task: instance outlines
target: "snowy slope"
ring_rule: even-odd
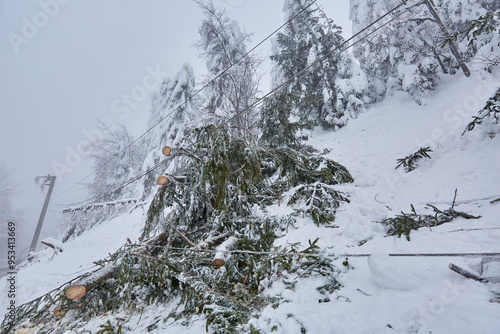
[[[492,291],[500,292],[500,287],[466,279],[447,269],[450,261],[474,272],[479,272],[481,258],[417,257],[388,257],[388,253],[435,253],[500,252],[500,204],[489,203],[500,196],[500,136],[491,139],[479,129],[461,136],[466,125],[500,85],[498,75],[485,77],[483,73],[475,73],[471,79],[453,78],[422,106],[415,105],[405,94],[393,96],[374,106],[346,127],[335,133],[315,131],[309,143],[318,148],[331,150],[328,157],[344,164],[353,175],[355,183],[336,187],[350,194],[350,202],[339,209],[335,223],[340,228],[313,227],[309,224],[289,233],[281,242],[285,243],[300,242],[305,245],[320,236],[319,247],[330,247],[333,253],[376,254],[370,258],[349,258],[350,269],[340,276],[344,287],[334,294],[331,303],[318,304],[319,294],[306,286],[290,297],[290,302],[274,310],[268,306],[262,318],[272,318],[291,323],[289,333],[299,333],[299,322],[311,333],[500,333],[500,304],[490,302],[493,296]],[[458,193],[455,209],[483,217],[478,220],[456,219],[450,223],[429,229],[424,228],[412,233],[410,242],[405,238],[385,237],[383,226],[374,222],[394,216],[402,211],[409,212],[412,203],[419,213],[431,213],[423,208],[428,204],[432,204],[443,210],[451,206],[456,188]],[[406,174],[402,169],[395,169],[397,159],[408,155],[425,146],[432,147],[431,160],[425,159],[415,171]],[[299,319],[286,318],[292,311]],[[338,261],[338,266],[342,267],[343,258]]]
[[[280,294],[288,301],[276,308],[266,307],[255,323],[271,332],[275,324],[280,324],[278,333],[301,333],[301,327],[311,333],[500,333],[500,304],[489,301],[495,298],[493,291],[500,292],[500,284],[485,284],[459,276],[447,268],[450,261],[476,273],[479,269],[481,257],[388,257],[390,253],[500,252],[500,203],[489,202],[500,197],[500,134],[493,138],[480,128],[460,136],[466,125],[500,85],[500,74],[477,73],[467,79],[460,75],[449,77],[423,106],[416,105],[407,95],[397,94],[370,108],[337,132],[327,132],[319,129],[310,134],[310,144],[321,150],[330,150],[327,156],[347,167],[355,179],[354,183],[336,187],[350,196],[350,203],[340,205],[335,222],[337,228],[317,227],[309,221],[298,221],[297,226],[277,241],[281,244],[299,242],[303,245],[319,237],[319,246],[337,254],[375,254],[370,257],[349,257],[347,266],[343,264],[345,258],[336,259],[336,264],[342,272],[339,277],[343,287],[324,300],[315,288],[320,278],[300,279],[294,291],[286,290],[277,281],[263,293]],[[64,252],[54,256],[51,248],[38,253],[37,262],[23,265],[18,274],[18,305],[43,294],[93,267],[93,262],[104,258],[125,243],[127,237],[137,241],[143,221],[144,208],[108,221],[65,244]],[[458,219],[443,225],[412,232],[410,242],[406,238],[386,237],[384,227],[376,222],[404,211],[409,213],[411,203],[419,213],[430,213],[424,206],[429,203],[445,210],[451,206],[456,188],[458,192],[455,209],[483,217],[477,220]],[[116,322],[116,317],[128,319],[125,324],[134,333],[148,332],[145,327],[168,314],[172,306],[149,306],[144,313],[131,316],[127,314],[103,315],[92,320],[85,329],[95,332],[108,320]],[[424,159],[416,170],[410,173],[395,168],[397,159],[408,155],[425,146],[432,147],[431,159]],[[205,323],[201,318],[190,327],[183,327],[181,323],[159,321],[152,333],[205,333]],[[0,309],[5,311],[8,300],[1,298]],[[3,278],[0,287],[5,290],[6,283]],[[285,210],[275,205],[274,210]]]

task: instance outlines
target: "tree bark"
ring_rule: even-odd
[[[452,53],[457,60],[460,66],[466,77],[470,77],[471,74],[469,69],[462,58],[454,42],[450,40],[450,49]],[[448,30],[438,14],[431,0],[424,0],[424,2],[428,8],[431,14],[433,15],[444,34],[448,37],[450,34]]]
[[[455,272],[467,278],[469,278],[483,283],[487,283],[490,281],[486,278],[483,278],[476,275],[462,268],[451,263],[450,262],[449,267],[450,269]]]
[[[214,247],[219,245],[229,238],[231,236],[230,235],[226,233],[216,237],[212,237],[207,239],[195,246],[196,249],[205,249]]]
[[[95,287],[98,286],[106,280],[114,275],[116,271],[116,267],[109,265],[96,272],[92,275],[85,278],[68,288],[66,292],[67,297],[72,300],[76,300],[82,297],[89,291]]]
[[[440,66],[441,67],[444,74],[448,74],[448,71],[445,66],[439,55],[434,48],[432,50]]]

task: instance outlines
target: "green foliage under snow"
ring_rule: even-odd
[[[410,172],[414,170],[418,167],[417,162],[419,160],[425,157],[426,158],[431,159],[431,158],[429,154],[433,150],[428,147],[422,148],[422,146],[419,150],[412,154],[407,156],[404,158],[397,159],[398,165],[397,163],[396,169],[400,167],[401,165],[407,171],[405,172]]]
[[[470,47],[474,46],[480,40],[497,31],[499,24],[499,19],[498,19],[500,11],[493,12],[489,11],[483,15],[472,21],[468,27],[464,29],[454,33],[450,36],[446,37],[442,42],[442,46],[455,42],[460,41],[467,39],[468,43]]]
[[[324,277],[317,291],[324,296],[320,302],[328,302],[330,294],[341,286],[336,278],[339,271],[332,265],[332,259],[322,256],[316,240],[305,246],[295,244],[276,248],[273,243],[294,221],[297,214],[310,218],[316,224],[327,224],[334,220],[335,210],[348,198],[333,189],[334,185],[353,181],[352,177],[342,165],[316,154],[312,149],[303,147],[298,151],[287,147],[273,148],[262,145],[253,138],[234,138],[229,128],[211,125],[194,130],[184,141],[180,156],[176,157],[176,174],[184,177],[180,182],[171,176],[165,185],[159,187],[148,211],[141,244],[126,244],[108,259],[106,264],[114,267],[113,276],[97,286],[81,298],[82,307],[76,307],[64,296],[65,286],[48,302],[42,303],[46,308],[40,313],[40,305],[26,308],[18,321],[33,317],[38,311],[45,325],[40,333],[60,333],[71,328],[82,328],[88,320],[104,312],[124,311],[139,312],[154,304],[178,301],[177,308],[148,327],[151,331],[163,322],[177,320],[188,324],[193,317],[205,316],[207,327],[215,333],[259,333],[258,329],[248,324],[251,318],[258,317],[263,306],[283,303],[282,296],[266,294],[266,288],[279,279],[290,289],[294,289],[298,277],[305,278],[312,276]],[[233,251],[223,267],[216,269],[212,263],[216,246],[230,236],[238,238]],[[291,215],[271,216],[266,213],[266,207],[279,201],[285,193],[290,194]],[[55,317],[49,311],[56,305],[70,313],[72,321],[54,326]],[[108,322],[101,326],[101,332],[127,331],[127,326]],[[180,234],[198,246],[194,252]],[[316,254],[313,258],[299,254]]]
[[[484,107],[478,113],[478,115],[473,117],[473,121],[468,124],[466,128],[462,134],[463,135],[468,131],[472,131],[476,126],[482,124],[491,127],[488,131],[491,138],[493,138],[500,129],[498,126],[500,119],[500,89],[498,89],[494,96],[489,99]],[[495,126],[495,129],[491,128]]]
[[[401,212],[401,215],[397,215],[393,218],[388,218],[380,222],[387,227],[387,235],[400,237],[404,234],[409,242],[410,240],[410,234],[412,230],[416,230],[422,227],[429,227],[429,228],[449,222],[456,218],[461,217],[468,219],[477,219],[481,217],[471,215],[464,212],[457,211],[452,207],[443,211],[439,210],[437,207],[427,204],[434,212],[434,214],[418,214],[412,204],[410,213]]]

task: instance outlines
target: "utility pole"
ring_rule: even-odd
[[[438,14],[434,6],[433,0],[424,0],[424,2],[428,8],[430,12],[434,17],[437,23],[440,27],[444,34],[449,38],[450,34],[445,25]],[[469,69],[462,58],[454,42],[450,40],[449,46],[452,53],[454,55],[466,77],[470,77],[471,74]]]
[[[45,186],[49,185],[49,188],[45,200],[38,222],[32,242],[29,250],[28,257],[29,259],[31,253],[35,251],[43,223],[44,219],[48,206],[52,191],[55,183],[56,176],[47,175],[47,176],[36,177],[37,185],[40,179],[43,179],[43,183],[41,185],[42,191]]]

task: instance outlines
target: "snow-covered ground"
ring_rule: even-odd
[[[396,94],[371,107],[338,132],[329,132],[319,129],[310,134],[309,143],[320,150],[330,150],[327,156],[347,167],[355,179],[354,183],[336,187],[349,195],[350,203],[340,205],[335,222],[336,228],[318,226],[302,220],[283,237],[277,240],[281,244],[296,242],[307,245],[309,240],[319,238],[318,245],[336,254],[374,254],[369,257],[349,257],[347,267],[343,256],[335,261],[341,272],[339,279],[344,287],[331,295],[328,302],[318,302],[323,297],[315,288],[320,278],[300,279],[294,291],[287,290],[276,281],[265,293],[280,294],[288,301],[275,308],[268,306],[254,322],[271,332],[275,324],[281,324],[277,333],[301,333],[301,327],[312,333],[470,333],[500,334],[500,303],[496,302],[494,292],[500,292],[500,283],[486,284],[460,276],[448,268],[450,262],[476,273],[480,270],[481,257],[390,257],[386,254],[403,253],[445,253],[500,252],[500,202],[490,203],[500,197],[500,132],[494,137],[480,127],[461,136],[465,126],[500,86],[500,73],[475,72],[470,79],[459,75],[447,77],[424,105],[418,106],[405,94]],[[137,241],[144,218],[144,209],[138,209],[132,213],[113,219],[98,226],[65,244],[64,252],[55,255],[52,249],[40,250],[37,262],[23,265],[17,276],[17,305],[22,304],[55,288],[74,277],[91,269],[94,261],[104,258],[124,244],[127,237]],[[442,210],[450,208],[457,188],[458,192],[454,209],[482,217],[476,221],[459,218],[440,226],[411,232],[411,242],[404,238],[386,237],[384,227],[377,222],[405,211],[410,213],[410,204],[420,213],[432,213],[424,207],[430,203]],[[142,333],[157,316],[168,314],[170,305],[149,307],[142,315],[104,315],[93,320],[87,329],[94,332],[108,319],[127,318],[133,333]],[[427,145],[432,149],[431,159],[422,159],[418,168],[410,174],[395,168],[397,159],[404,157]],[[160,322],[153,333],[205,333],[205,322],[201,319],[184,328],[180,323]],[[9,301],[1,296],[0,309],[4,312]],[[0,287],[4,291],[8,284],[3,278]]]
[[[283,333],[299,333],[298,321],[311,333],[500,333],[500,304],[493,302],[493,291],[500,292],[500,284],[485,284],[462,277],[447,268],[450,262],[478,273],[482,257],[388,257],[389,253],[445,253],[500,252],[500,203],[490,204],[492,200],[500,198],[500,134],[491,139],[484,129],[478,128],[461,136],[462,132],[486,101],[500,86],[499,78],[478,72],[471,78],[453,78],[440,89],[423,106],[417,106],[406,94],[397,94],[370,108],[357,119],[336,133],[315,131],[308,143],[321,150],[330,149],[328,157],[341,163],[348,168],[355,179],[355,183],[336,187],[350,195],[350,203],[339,207],[335,223],[339,228],[314,227],[307,223],[292,231],[279,241],[284,244],[300,241],[303,245],[320,236],[318,246],[330,248],[333,253],[374,254],[371,258],[348,258],[349,265],[353,267],[342,274],[340,279],[344,287],[335,294],[329,303],[319,304],[320,294],[306,286],[297,288],[297,292],[286,297],[291,301],[275,310],[269,307],[264,311],[263,318],[271,318],[290,323],[290,329]],[[411,239],[384,236],[384,227],[376,222],[403,212],[410,212],[412,203],[418,213],[431,213],[426,204],[434,205],[443,210],[451,208],[456,188],[458,189],[455,210],[483,216],[477,220],[458,219],[431,229],[425,227],[411,233]],[[431,159],[422,159],[419,168],[410,173],[395,168],[397,159],[404,157],[427,145],[432,148]],[[286,318],[292,312],[297,318]],[[340,268],[344,259],[337,261]]]

